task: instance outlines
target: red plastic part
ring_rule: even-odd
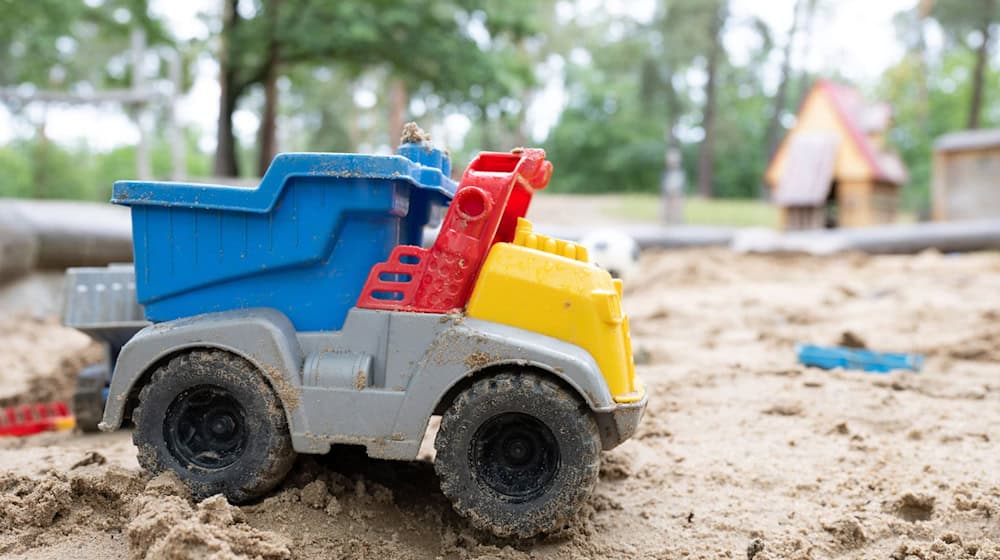
[[[0,436],[25,436],[51,430],[57,429],[57,420],[71,417],[68,406],[63,402],[17,406],[0,409]]]
[[[525,149],[507,153],[482,152],[467,168],[446,214],[436,241],[430,249],[408,246],[396,246],[387,261],[372,268],[357,304],[360,308],[438,313],[457,311],[465,307],[483,263],[493,243],[513,241],[518,218],[525,217],[534,191],[545,188],[553,170],[542,149]]]

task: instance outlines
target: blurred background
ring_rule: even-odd
[[[626,195],[601,199],[599,213],[623,220],[776,226],[789,224],[771,198],[765,171],[818,84],[838,90],[856,128],[872,137],[872,147],[898,158],[902,173],[888,173],[898,189],[880,203],[894,207],[885,219],[868,216],[867,222],[910,221],[930,216],[934,139],[952,131],[1000,126],[1000,69],[997,64],[999,10],[994,0],[393,0],[0,0],[0,197],[107,200],[114,180],[129,178],[196,179],[241,177],[252,183],[279,151],[392,152],[404,122],[415,120],[452,153],[458,173],[478,150],[504,150],[524,145],[545,147],[556,169],[549,193]],[[656,200],[660,193],[688,194],[684,205],[670,211]],[[872,107],[883,109],[877,125],[869,125]]]

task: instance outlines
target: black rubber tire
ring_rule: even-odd
[[[73,410],[76,421],[76,425],[83,433],[96,433],[100,431],[98,426],[102,420],[105,406],[104,393],[107,388],[110,377],[109,366],[104,362],[87,366],[78,374],[76,386],[73,397]]]
[[[540,375],[529,372],[505,372],[479,380],[458,395],[443,416],[435,442],[436,454],[435,469],[441,482],[442,491],[451,501],[456,511],[478,528],[501,537],[527,538],[560,529],[574,516],[593,491],[598,479],[601,445],[598,427],[588,407],[572,393]],[[536,476],[538,487],[519,489],[525,494],[518,496],[504,486],[511,481],[494,473],[499,467],[484,466],[482,458],[486,449],[501,445],[488,442],[500,436],[503,443],[511,440],[505,436],[489,435],[496,425],[506,419],[521,423],[522,429],[543,433],[529,447],[544,448],[547,443],[555,443],[555,472]],[[544,471],[543,467],[533,467],[532,476]]]
[[[296,456],[292,446],[286,418],[280,400],[258,370],[247,360],[223,351],[197,350],[178,355],[154,372],[139,394],[139,403],[131,415],[135,426],[133,440],[138,450],[138,462],[153,474],[172,469],[190,488],[196,497],[206,497],[221,493],[234,503],[245,502],[261,496],[279,484],[291,468]],[[200,458],[213,455],[202,453],[194,454],[183,441],[177,422],[195,399],[192,395],[201,395],[200,406],[211,407],[223,402],[236,432],[231,439],[234,449],[223,452],[224,458],[215,465],[206,465]]]

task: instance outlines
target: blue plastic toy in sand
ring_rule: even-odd
[[[262,306],[275,308],[287,315],[298,331],[341,329],[347,311],[354,306],[372,265],[386,260],[393,248],[401,244],[419,245],[433,206],[447,206],[457,186],[450,178],[450,162],[447,156],[423,142],[403,144],[398,155],[382,156],[323,153],[288,153],[277,156],[256,188],[181,183],[116,181],[111,202],[131,206],[137,297],[150,321],[161,322],[203,313]]]
[[[889,353],[875,352],[862,349],[843,347],[827,347],[812,345],[797,345],[798,361],[804,365],[826,369],[842,368],[880,373],[885,373],[895,370],[906,370],[919,371],[922,367],[925,357],[919,354]]]

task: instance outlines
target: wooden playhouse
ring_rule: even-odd
[[[772,190],[772,201],[781,208],[782,227],[786,229],[815,229],[827,227],[856,227],[890,223],[895,221],[900,189],[907,179],[907,173],[900,158],[885,148],[884,136],[890,124],[891,110],[885,103],[867,103],[854,88],[824,80],[817,83],[806,96],[797,115],[796,123],[783,140],[769,164],[765,177]]]
[[[933,177],[933,218],[937,221],[1000,218],[1000,129],[987,130],[972,130],[956,132],[939,137],[934,143]]]

